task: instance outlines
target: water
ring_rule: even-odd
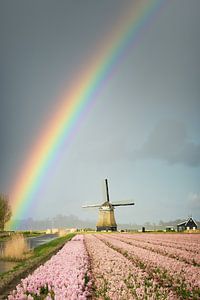
[[[28,244],[30,249],[33,249],[38,246],[48,242],[58,237],[58,235],[56,234],[46,234],[44,235],[43,235],[35,237],[28,237],[27,240]],[[13,262],[3,261],[0,260],[0,273],[6,272],[13,269],[17,264],[17,262]],[[2,241],[4,242],[0,242],[0,252],[2,252],[4,247],[4,243],[6,242]]]
[[[59,236],[56,234],[46,234],[44,235],[43,235],[35,237],[31,237],[27,238],[28,244],[30,249],[32,249],[38,246],[51,241],[52,240],[53,240]]]

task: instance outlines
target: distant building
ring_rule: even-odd
[[[178,231],[181,232],[179,231],[190,230],[196,230],[198,226],[197,225],[197,224],[191,216],[190,218],[187,218],[189,219],[185,221],[178,224],[177,225],[177,231]]]
[[[175,229],[174,226],[166,226],[166,227],[165,231],[167,232],[171,232],[176,230]]]
[[[53,229],[48,229],[46,230],[46,234],[55,234],[59,232],[59,229],[57,228],[51,228]]]
[[[56,234],[58,233],[60,235],[68,234],[69,233],[73,233],[77,231],[77,228],[51,228],[53,229],[48,229],[46,230],[46,234]]]
[[[73,233],[77,231],[77,228],[70,228],[66,230],[69,230],[70,233]]]

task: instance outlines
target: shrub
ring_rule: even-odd
[[[28,244],[26,240],[22,234],[15,234],[11,236],[11,238],[7,241],[6,241],[4,250],[3,255],[5,258],[18,259],[22,259],[24,258],[24,254],[29,250]]]

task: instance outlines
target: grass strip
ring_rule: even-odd
[[[5,298],[11,290],[15,288],[16,285],[20,282],[21,278],[25,277],[30,273],[34,271],[35,269],[48,260],[63,247],[66,242],[72,239],[75,235],[74,233],[71,233],[63,237],[61,237],[39,246],[33,249],[32,254],[33,255],[29,258],[19,262],[13,269],[7,272],[0,274],[0,299],[5,299]]]

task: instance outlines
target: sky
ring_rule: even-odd
[[[53,162],[46,175],[41,181],[39,188],[24,218],[42,219],[60,214],[66,215],[73,214],[81,219],[96,220],[98,213],[98,209],[83,209],[81,205],[101,203],[105,200],[103,181],[108,177],[111,202],[134,198],[135,206],[116,208],[115,213],[117,223],[137,223],[165,221],[179,218],[184,219],[192,215],[196,220],[200,220],[200,61],[200,0],[176,0],[164,2],[161,8],[138,35],[139,39],[126,50],[122,59],[117,62],[112,76],[107,79],[88,114],[83,119],[72,140],[62,150]],[[1,143],[0,158],[0,193],[10,194],[24,165],[41,133],[60,104],[60,94],[74,84],[82,70],[87,70],[90,60],[95,54],[108,34],[112,35],[122,15],[128,14],[131,4],[139,0],[64,0],[37,0],[33,1],[27,0],[0,0],[0,139]]]

